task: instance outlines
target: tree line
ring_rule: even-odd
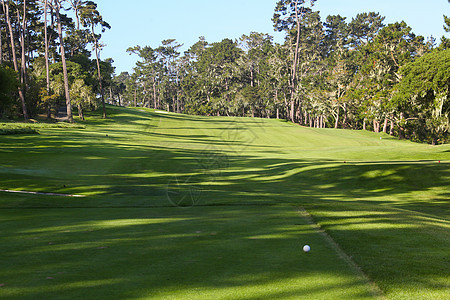
[[[359,14],[350,20],[338,15],[330,15],[324,21],[314,9],[315,0],[277,0],[272,20],[275,30],[284,33],[284,43],[275,43],[269,34],[253,32],[243,35],[237,40],[225,39],[210,44],[203,36],[185,52],[181,53],[182,44],[173,39],[164,40],[156,47],[136,45],[128,49],[129,55],[137,55],[139,59],[132,73],[124,72],[115,76],[112,59],[100,60],[100,53],[104,45],[101,41],[102,33],[111,28],[101,15],[95,2],[78,0],[1,0],[0,13],[0,118],[23,118],[27,120],[41,114],[53,117],[60,111],[65,110],[69,121],[73,121],[73,109],[83,121],[85,111],[100,107],[106,119],[105,103],[127,106],[142,106],[186,114],[272,118],[285,119],[304,126],[361,129],[384,132],[404,138],[436,144],[449,141],[450,39],[442,37],[439,43],[432,37],[426,39],[413,33],[412,29],[403,21],[385,25],[383,16],[373,12]],[[444,16],[444,29],[450,33],[450,18]]]
[[[287,119],[301,125],[322,128],[328,127],[371,130],[436,144],[447,140],[449,127],[449,48],[450,40],[442,36],[439,46],[434,38],[426,38],[414,34],[411,28],[403,21],[385,25],[383,16],[373,12],[359,14],[350,20],[338,15],[331,15],[322,21],[318,11],[314,11],[314,0],[281,0],[276,3],[273,19],[274,29],[285,34],[284,44],[273,43],[273,37],[268,34],[253,32],[243,35],[237,40],[225,39],[220,42],[208,43],[203,36],[184,53],[180,53],[181,44],[173,39],[164,40],[159,47],[143,46],[133,46],[128,49],[129,55],[137,55],[139,59],[131,75],[125,72],[115,77],[116,86],[122,86],[115,100],[124,105],[141,106],[181,113],[204,115],[233,116]],[[450,18],[444,17],[446,30],[450,32]],[[427,71],[426,75],[419,70]]]
[[[65,112],[69,121],[73,121],[72,107],[76,109],[80,119],[84,119],[83,111],[93,109],[103,103],[103,116],[106,117],[105,102],[105,93],[113,88],[113,78],[114,70],[112,59],[100,60],[100,52],[104,46],[101,42],[101,34],[111,26],[102,18],[95,2],[78,0],[2,0],[0,8],[0,118],[16,118],[20,116],[27,120],[41,114],[46,114],[48,118],[54,117],[59,109]],[[70,16],[64,12],[69,12]]]

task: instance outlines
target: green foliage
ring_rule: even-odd
[[[8,117],[13,116],[16,105],[14,102],[16,95],[18,85],[16,72],[9,67],[0,65],[0,117],[5,118],[3,117]]]
[[[449,121],[450,111],[450,50],[439,51],[437,50],[427,54],[413,62],[406,65],[400,70],[404,76],[398,87],[394,99],[395,104],[400,108],[405,108],[410,117],[417,118],[425,125],[426,131],[430,132],[433,144],[436,144],[438,140],[444,141],[448,138],[448,134],[450,127]]]
[[[351,43],[352,43],[354,47],[359,47],[364,45],[370,42],[376,36],[380,29],[384,27],[383,21],[386,19],[378,13],[372,12],[368,13],[360,13],[349,23]]]
[[[29,127],[17,128],[8,128],[0,124],[0,135],[19,135],[34,134],[38,134],[39,132],[35,129]]]
[[[303,14],[311,12],[311,8],[306,6],[308,2],[312,7],[317,0],[307,1],[309,0],[279,0],[276,5],[274,14],[272,20],[274,24],[274,29],[277,31],[286,31],[288,32],[295,28],[297,21],[297,17],[301,18]]]
[[[20,89],[24,95],[26,109],[31,116],[35,117],[42,113],[46,113],[51,118],[51,110],[57,106],[57,102],[62,100],[63,93],[60,91],[63,87],[60,46],[55,18],[60,21],[64,37],[63,44],[66,58],[80,65],[82,70],[77,66],[70,65],[73,74],[69,74],[72,83],[78,79],[83,79],[85,87],[89,87],[91,95],[82,101],[86,103],[92,103],[92,94],[94,90],[98,90],[98,79],[92,77],[98,75],[96,64],[88,58],[92,53],[86,48],[92,44],[95,51],[96,57],[103,46],[100,42],[101,35],[94,32],[98,25],[102,31],[111,27],[108,23],[104,21],[97,8],[97,4],[91,1],[70,0],[47,1],[47,13],[44,14],[44,1],[28,0],[30,1],[5,1],[10,15],[0,14],[0,20],[3,37],[8,20],[14,30],[13,34],[15,49],[15,58],[18,68],[19,78],[22,77]],[[15,93],[1,94],[0,116],[13,118],[17,117],[22,108],[18,109],[20,101]],[[114,71],[112,59],[99,62],[103,80],[103,86],[108,87],[112,85],[112,75]],[[7,60],[7,65],[13,65],[13,58],[9,34],[2,38],[2,61]],[[60,13],[58,19],[56,16],[57,8],[70,2],[77,23],[68,15]],[[47,92],[46,67],[46,62],[43,54],[48,52],[49,65],[57,65],[51,67],[51,87]],[[80,97],[75,96],[79,92],[72,92],[77,99],[76,106],[81,102]],[[21,41],[26,40],[22,53]],[[22,54],[25,60],[21,67]],[[80,81],[76,81],[79,91]],[[45,28],[47,32],[47,37],[44,36]],[[46,24],[44,24],[44,15],[46,16]],[[23,66],[27,70],[20,70]],[[21,36],[22,31],[26,36]],[[48,45],[44,41],[46,37]],[[81,24],[84,28],[80,29]]]
[[[70,94],[73,99],[75,105],[81,105],[84,107],[89,108],[96,107],[97,104],[95,95],[94,95],[92,86],[87,85],[87,82],[93,82],[92,78],[80,64],[71,61],[67,61],[67,66],[69,78]],[[64,97],[64,85],[62,69],[62,63],[57,63],[52,65],[50,69],[51,81],[51,86],[53,91],[61,97]],[[55,96],[51,95],[42,100],[53,100]]]
[[[27,123],[11,122],[6,123],[0,123],[0,135],[20,135],[35,134],[39,134],[40,130],[60,128],[71,128],[84,129],[86,126],[78,124],[62,123]]]

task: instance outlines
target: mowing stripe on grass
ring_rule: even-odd
[[[69,194],[51,193],[38,192],[26,191],[22,191],[8,190],[0,189],[0,192],[16,193],[29,194],[39,195],[54,196],[73,197],[86,197],[83,195],[75,195]]]
[[[381,299],[388,299],[384,295],[382,291],[363,271],[341,248],[334,240],[331,236],[327,234],[325,230],[322,229],[320,225],[315,222],[312,217],[302,206],[298,208],[299,213],[306,221],[310,225],[321,235],[324,239],[336,252],[340,258],[344,260],[355,273],[359,277],[369,285],[372,293],[374,297]]]

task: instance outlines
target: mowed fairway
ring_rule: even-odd
[[[244,118],[213,118],[161,113],[152,110],[109,107],[110,119],[102,120],[96,115],[89,116],[84,128],[42,128],[39,135],[20,135],[0,136],[0,190],[80,195],[85,197],[0,192],[0,298],[41,299],[61,298],[106,299],[116,298],[139,299],[360,299],[369,298],[408,299],[446,299],[450,286],[450,222],[449,218],[450,178],[450,145],[433,146],[397,140],[386,135],[359,131],[305,128],[282,121]],[[306,243],[313,249],[307,255],[301,249]]]

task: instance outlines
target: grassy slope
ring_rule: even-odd
[[[85,128],[43,128],[39,136],[0,136],[0,188],[88,195],[82,199],[1,193],[0,231],[8,234],[0,236],[0,245],[5,245],[9,263],[4,271],[0,271],[0,291],[12,296],[41,296],[53,292],[64,292],[68,297],[87,292],[118,293],[126,297],[159,297],[170,294],[175,298],[197,297],[210,298],[212,293],[228,298],[296,298],[299,294],[314,298],[351,298],[369,296],[369,290],[306,224],[295,212],[295,206],[304,206],[319,223],[383,290],[389,298],[443,298],[449,286],[448,257],[450,150],[448,145],[434,147],[396,140],[384,135],[355,131],[309,129],[275,120],[191,117],[182,115],[149,113],[145,110],[113,109],[114,118],[105,121],[90,117]],[[297,253],[301,243],[310,243],[315,251],[305,258]],[[188,209],[167,208],[175,204],[192,207]],[[60,207],[60,210],[41,210],[42,207]],[[141,263],[149,261],[151,268]],[[28,273],[25,282],[19,280]],[[37,255],[37,261],[28,262]]]

